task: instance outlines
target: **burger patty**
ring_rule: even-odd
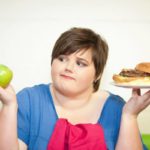
[[[124,69],[118,74],[125,77],[145,77],[150,76],[150,73],[145,73],[147,72],[140,71],[133,69]]]

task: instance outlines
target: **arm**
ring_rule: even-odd
[[[137,121],[137,118],[133,117],[135,116],[126,115],[128,114],[123,114],[122,117],[121,123],[119,136],[116,148],[116,150],[130,150],[128,149],[137,150],[143,150],[142,147],[142,143],[140,137]]]
[[[18,107],[15,93],[12,87],[10,86],[9,86],[5,89],[4,89],[0,87],[0,100],[2,103],[2,108],[0,110],[0,149],[5,150],[26,150],[27,148],[23,142],[18,141],[17,132],[17,109]]]
[[[130,150],[128,149],[137,150],[143,150],[143,146],[141,140],[140,134],[138,126],[137,117],[139,113],[147,107],[150,103],[150,91],[147,92],[141,96],[140,95],[140,89],[133,89],[132,96],[130,99],[125,105],[123,109],[121,121],[121,123],[119,135],[116,147],[116,150]]]

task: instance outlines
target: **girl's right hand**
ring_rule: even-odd
[[[0,101],[1,101],[3,105],[8,106],[16,104],[15,105],[17,104],[16,95],[15,91],[11,85],[8,85],[5,89],[1,87],[0,88]]]

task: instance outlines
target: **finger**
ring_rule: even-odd
[[[138,88],[133,88],[132,91],[132,96],[140,96],[141,94],[141,90]]]
[[[148,94],[149,93],[150,95],[150,90],[146,92],[143,94]]]
[[[0,96],[1,100],[5,99],[5,97],[7,97],[8,92],[7,94],[7,88],[3,89],[5,88],[0,87]]]
[[[150,99],[146,101],[145,101],[143,105],[142,110],[146,109],[149,105],[150,107]]]
[[[4,91],[4,90],[0,85],[0,96]]]
[[[2,101],[3,100],[4,90],[1,86],[0,88],[0,101]]]
[[[143,99],[147,100],[145,101],[150,101],[150,90],[148,91],[142,95]]]

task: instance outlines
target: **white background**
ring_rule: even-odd
[[[100,88],[108,90],[121,96],[127,101],[131,94],[131,89],[118,88],[111,85],[112,79],[112,75],[119,72],[122,68],[134,68],[136,64],[142,61],[150,61],[150,0],[81,0],[40,0],[0,0],[0,64],[4,64],[10,67],[13,71],[14,75],[12,83],[15,88],[16,92],[27,86],[32,86],[35,84],[51,82],[50,69],[51,51],[55,42],[61,33],[73,27],[88,27],[99,33],[107,40],[109,47],[109,57]],[[139,123],[141,132],[150,133],[150,107],[139,115]],[[142,90],[143,93],[146,90]]]

